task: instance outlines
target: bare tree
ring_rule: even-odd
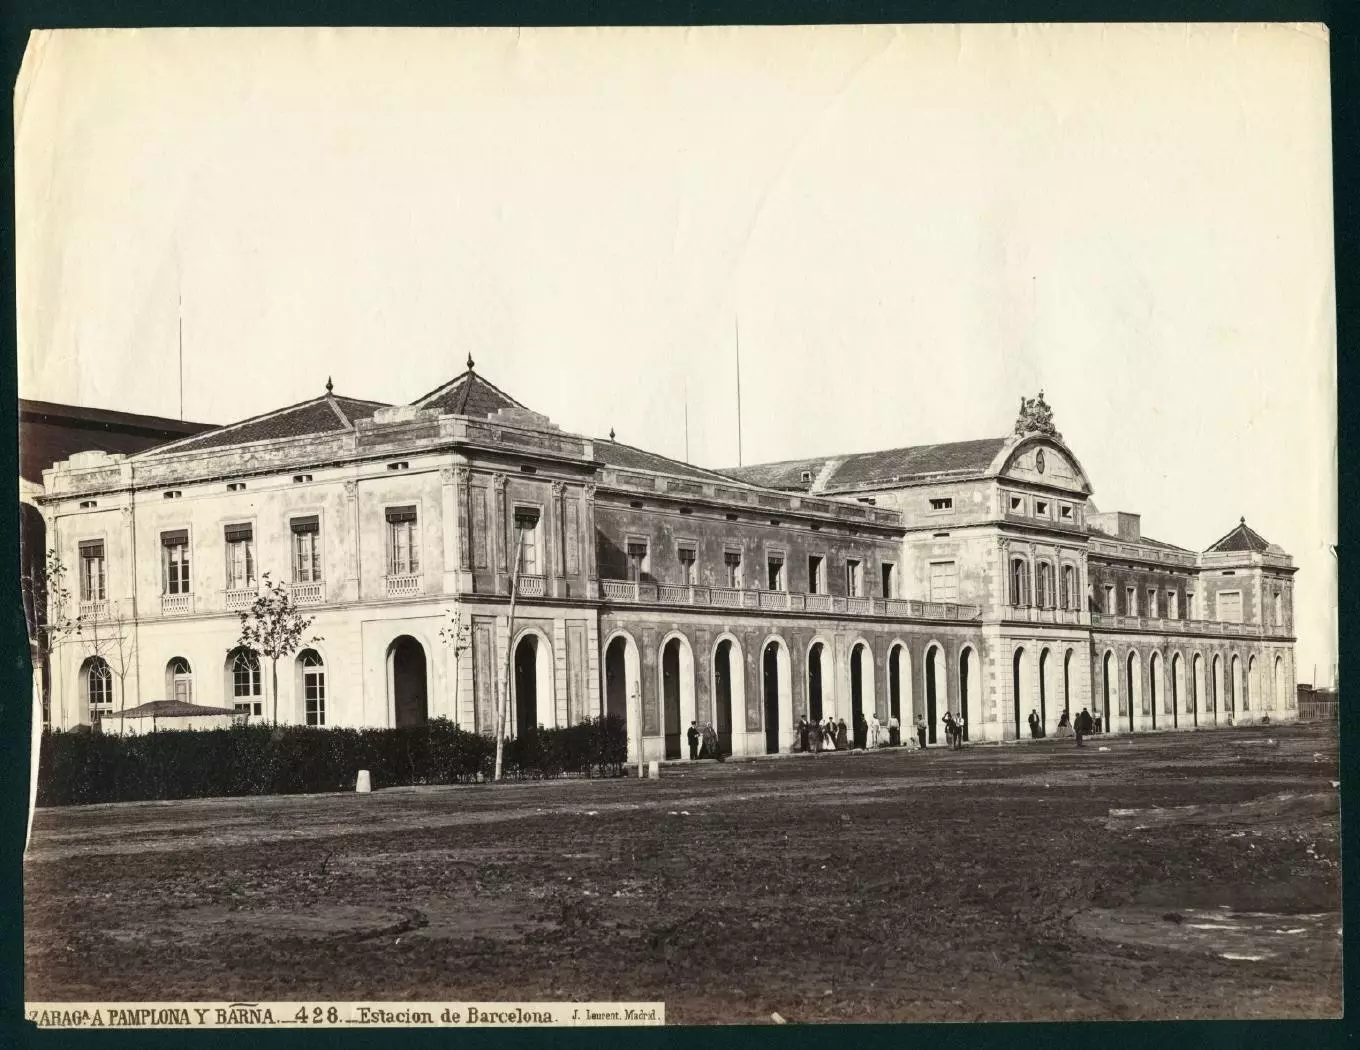
[[[115,640],[116,630],[108,619],[96,614],[78,616],[75,620],[75,636],[80,639],[82,650],[88,653],[90,658],[99,662],[104,673],[110,673],[109,657],[115,650],[116,644]],[[96,726],[95,712],[90,710],[91,728]],[[98,720],[102,721],[102,711]]]
[[[445,610],[445,620],[439,631],[439,637],[446,647],[450,649],[454,656],[453,699],[455,717],[453,721],[457,722],[457,707],[459,675],[462,655],[471,648],[471,624],[464,615],[461,607]]]
[[[71,617],[71,594],[66,583],[66,569],[55,549],[47,549],[42,566],[35,565],[21,576],[21,590],[28,630],[31,654],[36,671],[40,676],[43,668],[49,666],[51,657],[63,639],[75,633],[79,626],[79,617]]]
[[[270,574],[265,572],[262,578],[263,588],[249,609],[240,613],[241,631],[238,641],[227,652],[242,648],[268,658],[271,664],[272,720],[277,725],[278,704],[277,665],[280,658],[289,657],[302,648],[324,640],[319,636],[305,637],[315,619],[303,614],[293,602],[289,587],[284,583],[271,581]]]
[[[125,616],[120,603],[111,619],[112,647],[111,654],[113,658],[112,669],[118,680],[119,690],[119,730],[121,735],[124,729],[124,712],[126,708],[125,684],[127,675],[134,665],[136,660],[138,643],[136,634],[132,629],[132,621]]]
[[[512,567],[508,621],[507,654],[505,672],[498,695],[498,706],[495,719],[496,728],[494,780],[499,781],[502,777],[505,724],[508,715],[510,679],[513,667],[515,615],[524,533],[538,524],[537,512],[526,509],[516,511],[514,520],[515,538],[515,555]]]

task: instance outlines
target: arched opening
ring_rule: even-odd
[[[926,702],[926,717],[928,740],[932,744],[937,742],[937,727],[943,717],[941,710],[941,701],[945,702],[944,706],[947,711],[947,695],[944,687],[941,649],[934,644],[926,649],[924,666]]]
[[[80,684],[91,727],[99,727],[104,717],[112,713],[113,703],[112,672],[106,661],[101,656],[93,656],[84,660],[80,670]]]
[[[1248,659],[1248,669],[1243,701],[1243,711],[1248,710],[1252,702],[1256,703],[1258,709],[1262,708],[1261,693],[1261,686],[1258,661],[1254,654]]]
[[[193,703],[193,674],[189,663],[184,657],[175,657],[168,662],[166,672],[166,698],[185,703]]]
[[[778,640],[769,640],[764,648],[762,660],[765,739],[765,754],[777,754],[781,752],[781,734],[792,734],[792,696],[788,649]]]
[[[808,697],[809,719],[814,722],[820,722],[824,719],[823,702],[823,679],[822,658],[825,646],[820,642],[815,642],[809,650],[807,670],[808,680]]]
[[[326,726],[326,677],[324,661],[315,649],[306,649],[299,653],[296,660],[298,687],[295,695],[300,695],[303,700],[303,723],[310,726]]]
[[[1192,725],[1197,726],[1200,700],[1205,695],[1204,665],[1203,656],[1199,653],[1195,653],[1192,660],[1192,671],[1189,686],[1189,695],[1187,699],[1187,713],[1192,716]]]
[[[898,719],[900,725],[902,718],[901,691],[901,657],[904,647],[900,645],[895,645],[890,649],[888,661],[888,681],[889,717]]]
[[[629,761],[638,761],[636,733],[641,700],[640,660],[636,645],[628,635],[618,634],[606,645],[605,662],[604,715],[608,717],[621,719],[626,727]]]
[[[1047,700],[1050,690],[1049,684],[1050,650],[1046,647],[1041,650],[1039,658],[1039,706],[1038,710],[1040,730],[1041,734],[1045,734],[1047,729]]]
[[[1128,696],[1128,727],[1131,733],[1135,728],[1136,713],[1146,714],[1145,705],[1145,698],[1142,687],[1142,677],[1141,662],[1136,651],[1130,651],[1127,661],[1126,688]]]
[[[852,733],[858,724],[864,708],[864,646],[857,644],[852,648],[850,660],[852,724],[850,728]]]
[[[1160,675],[1162,665],[1159,653],[1153,651],[1150,655],[1148,676],[1149,700],[1146,711],[1150,714],[1152,728],[1156,728],[1158,711]]]
[[[971,687],[974,676],[973,672],[974,654],[972,647],[966,646],[960,651],[959,662],[959,695],[960,711],[963,721],[963,738],[966,742],[969,738],[969,727],[972,719],[971,706]]]
[[[1231,676],[1227,707],[1229,715],[1236,718],[1240,712],[1247,710],[1247,700],[1245,692],[1241,660],[1237,654],[1232,654],[1230,669]]]
[[[719,740],[720,750],[725,754],[737,753],[735,745],[741,741],[745,726],[745,708],[743,660],[739,646],[731,638],[724,638],[716,644],[713,663],[714,728]]]
[[[537,634],[530,633],[523,636],[515,647],[514,666],[514,704],[516,737],[524,737],[540,724],[538,709],[538,659],[540,640]]]
[[[421,643],[411,636],[399,636],[391,645],[388,652],[389,676],[394,723],[397,727],[426,725],[428,714],[426,654]]]
[[[1273,689],[1272,703],[1283,709],[1289,708],[1283,658],[1277,655],[1274,662]]]
[[[1064,653],[1063,670],[1063,711],[1071,718],[1070,704],[1071,674],[1071,667],[1075,650],[1069,649]]]
[[[1118,694],[1114,656],[1113,652],[1107,651],[1103,659],[1102,672],[1102,730],[1109,733],[1113,727],[1111,721],[1111,692],[1114,691],[1117,711],[1122,715],[1124,705]]]
[[[233,701],[233,708],[239,714],[258,717],[263,715],[261,663],[257,654],[245,648],[236,648],[227,655],[226,665],[229,693]]]
[[[1026,716],[1023,712],[1024,703],[1023,686],[1025,675],[1025,651],[1023,647],[1019,647],[1013,653],[1013,711],[1015,738],[1022,739],[1022,726],[1026,725]]]
[[[1221,654],[1213,655],[1212,666],[1210,701],[1210,710],[1215,724],[1219,721],[1220,711],[1230,714],[1230,710],[1227,705],[1226,689]]]

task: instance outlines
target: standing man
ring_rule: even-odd
[[[698,747],[700,736],[697,726],[697,722],[692,721],[687,733],[690,760],[694,761],[698,759]]]
[[[876,749],[880,746],[881,728],[881,724],[878,719],[876,712],[870,712],[869,721],[869,747]]]
[[[1030,729],[1032,739],[1037,739],[1039,734],[1039,729],[1040,721],[1036,710],[1032,710],[1028,718],[1028,722]]]
[[[1083,746],[1083,737],[1089,733],[1091,728],[1091,717],[1084,707],[1074,720],[1074,730],[1077,746]]]
[[[965,722],[961,712],[955,716],[954,725],[955,733],[956,749],[961,750],[963,745],[965,729]]]
[[[926,750],[927,727],[923,717],[918,714],[915,724],[916,733],[920,749]]]

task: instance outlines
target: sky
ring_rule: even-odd
[[[1099,509],[1141,512],[1144,534],[1196,550],[1206,548],[1241,519],[1296,557],[1297,678],[1330,682],[1336,647],[1336,388],[1328,44],[1322,26],[1226,24],[519,30],[189,30],[40,32],[31,37],[15,95],[20,395],[221,424],[316,396],[331,376],[339,394],[405,404],[460,372],[471,353],[479,373],[571,432],[603,435],[710,467],[1000,435],[1012,428],[1020,398],[1044,390],[1059,429],[1092,480]]]

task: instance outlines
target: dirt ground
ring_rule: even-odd
[[[775,1011],[790,1021],[1327,1017],[1341,1014],[1339,816],[1335,813],[1283,820],[1109,830],[1109,809],[1240,802],[1279,792],[1330,792],[1339,773],[1335,729],[1267,727],[1093,739],[1079,750],[1069,739],[913,753],[903,751],[667,767],[659,779],[387,790],[374,793],[130,804],[39,811],[26,864],[26,992],[29,1001],[334,1000],[660,1000],[671,1023],[762,1023]]]

